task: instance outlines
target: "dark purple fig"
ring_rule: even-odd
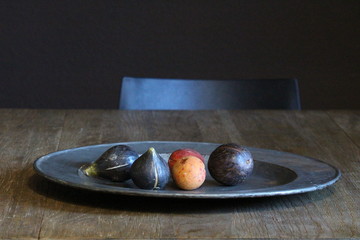
[[[167,162],[156,152],[154,148],[149,148],[149,150],[142,155],[135,161],[131,167],[131,178],[136,186],[143,189],[151,189],[155,190],[159,189],[163,189],[168,182],[170,177],[170,171]]]
[[[210,175],[217,181],[222,184],[231,186],[236,185],[244,181],[252,172],[254,163],[251,153],[244,147],[233,143],[229,143],[220,146],[215,149],[211,154],[208,161],[208,167]]]
[[[93,177],[98,177],[111,180],[112,181],[121,182],[130,179],[130,170],[131,166],[135,160],[140,156],[129,147],[125,145],[118,145],[110,148],[106,151],[96,160],[89,165],[83,168],[83,172],[87,175]]]

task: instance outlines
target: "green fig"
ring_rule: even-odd
[[[140,156],[129,147],[125,145],[118,145],[110,148],[106,151],[96,160],[89,165],[83,168],[83,172],[88,176],[94,177],[98,177],[111,180],[111,181],[120,182],[130,179],[130,170],[131,166],[135,160]]]
[[[156,152],[154,148],[149,148],[149,150],[142,155],[135,161],[131,167],[131,178],[136,186],[143,189],[153,189],[151,190],[163,189],[168,182],[170,178],[170,171],[167,162]]]

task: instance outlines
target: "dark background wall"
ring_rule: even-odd
[[[120,1],[101,0],[41,1],[0,1],[0,107],[43,108],[117,108],[121,80],[123,76],[220,79],[294,77],[299,79],[304,109],[331,109],[342,108],[360,109],[360,31],[360,0],[319,1],[309,0],[273,0],[223,1],[215,0],[179,1]]]

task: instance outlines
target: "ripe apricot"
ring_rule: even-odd
[[[179,149],[173,152],[170,156],[168,162],[170,170],[176,162],[180,160],[188,157],[189,156],[194,156],[198,158],[204,162],[205,163],[204,157],[198,152],[196,150],[187,148],[183,148],[185,149]]]
[[[187,190],[193,190],[198,188],[204,183],[206,176],[205,164],[202,160],[197,157],[193,156],[189,156],[179,160],[175,162],[171,170],[172,176],[175,183],[180,189]]]

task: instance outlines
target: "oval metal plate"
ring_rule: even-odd
[[[190,191],[179,190],[171,180],[164,190],[146,190],[137,188],[131,180],[121,183],[117,183],[105,180],[88,177],[84,175],[80,169],[83,165],[88,164],[95,160],[109,148],[115,145],[122,144],[128,145],[140,154],[144,153],[149,147],[154,147],[166,160],[173,151],[182,148],[192,148],[204,155],[206,160],[212,151],[221,144],[215,143],[189,142],[170,142],[149,141],[145,142],[128,142],[105,144],[88,146],[64,150],[48,154],[37,159],[34,163],[34,168],[37,173],[50,180],[67,186],[95,191],[106,192],[136,196],[162,197],[175,198],[236,198],[259,197],[283,195],[303,193],[322,189],[334,183],[340,178],[341,174],[338,169],[330,165],[319,160],[290,153],[272,150],[247,147],[252,153],[254,160],[254,170],[250,177],[244,182],[236,186],[224,186],[217,183],[207,172],[207,177],[205,183],[198,189]]]

